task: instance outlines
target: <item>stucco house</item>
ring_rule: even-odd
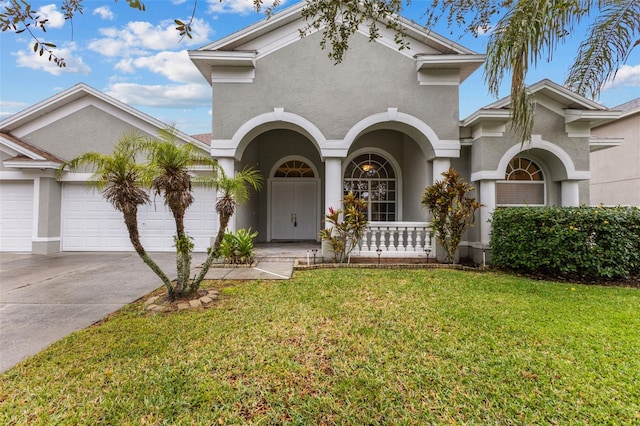
[[[614,148],[592,152],[591,157],[591,171],[592,175],[590,183],[591,201],[592,205],[623,205],[640,206],[640,97],[622,104],[611,109],[622,112],[620,118],[615,121],[597,125],[592,131],[594,137],[602,137],[607,144],[618,144]]]
[[[110,154],[116,141],[126,132],[134,130],[144,135],[154,136],[167,125],[84,84],[78,84],[62,92],[0,122],[0,250],[46,254],[62,251],[128,251],[132,250],[121,214],[103,199],[99,192],[88,190],[85,184],[92,173],[66,173],[59,179],[55,173],[60,164],[85,152],[92,151]],[[143,245],[150,251],[172,251],[175,228],[172,216],[159,197],[152,205],[142,207],[139,213],[139,222]],[[186,225],[195,239],[196,250],[205,251],[217,226],[214,209],[215,192],[196,187],[196,201],[187,214]],[[195,145],[206,153],[211,148],[203,142],[184,134],[179,134],[181,141]]]
[[[259,168],[266,186],[241,208],[230,227],[258,229],[260,241],[317,240],[327,209],[340,206],[342,195],[351,190],[367,201],[370,228],[358,254],[370,255],[380,248],[386,256],[424,256],[425,249],[436,250],[428,231],[428,217],[420,202],[425,188],[439,178],[451,165],[476,187],[475,197],[484,205],[461,247],[461,256],[480,261],[489,244],[491,213],[499,206],[528,205],[570,205],[589,204],[590,151],[607,145],[605,138],[592,139],[591,127],[616,119],[619,114],[545,79],[531,86],[537,105],[532,143],[523,145],[510,128],[509,98],[496,101],[460,121],[461,83],[482,65],[486,57],[408,21],[401,22],[410,47],[399,51],[392,33],[381,30],[381,38],[369,43],[366,29],[354,35],[343,63],[335,66],[320,47],[320,32],[300,38],[302,4],[297,4],[267,19],[189,53],[191,60],[211,86],[213,119],[210,145],[183,134],[183,140],[211,153],[229,175],[250,165]],[[78,185],[88,177],[69,173],[58,182],[51,169],[34,166],[32,162],[66,160],[88,148],[108,151],[123,130],[136,127],[151,135],[163,124],[81,84],[0,123],[2,159],[0,177],[3,200],[18,193],[30,194],[19,209],[33,206],[31,219],[24,217],[23,251],[123,249],[126,232],[118,244],[104,245],[101,231],[89,223],[108,217],[110,206]],[[196,248],[202,250],[217,228],[214,214],[195,215],[187,232],[197,239]],[[155,245],[160,249],[171,249],[171,227],[159,219],[156,232],[166,236]],[[214,212],[211,192],[195,195],[203,211]],[[3,250],[14,246],[4,242],[7,212],[2,212]],[[142,234],[152,221],[142,218]],[[160,200],[150,209],[162,209]],[[115,227],[107,235],[117,235]]]

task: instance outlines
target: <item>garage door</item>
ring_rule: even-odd
[[[90,190],[83,184],[65,184],[63,191],[62,214],[62,251],[133,251],[128,235],[122,214],[114,209],[102,196],[98,191]],[[162,198],[156,196],[151,205],[140,207],[138,214],[138,221],[142,244],[147,251],[174,251],[175,224],[170,212],[165,206]],[[217,219],[215,211],[215,192],[210,189],[196,188],[194,192],[195,201],[186,213],[185,226],[188,235],[194,238],[195,251],[206,251],[217,228]]]
[[[8,181],[0,182],[0,251],[31,252],[32,248],[33,222],[33,181],[7,182]]]

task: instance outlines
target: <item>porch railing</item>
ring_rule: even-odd
[[[358,247],[350,255],[358,257],[377,257],[378,253],[379,248],[382,256],[393,257],[416,257],[420,255],[424,256],[426,250],[431,251],[431,238],[428,222],[369,222],[367,229]]]

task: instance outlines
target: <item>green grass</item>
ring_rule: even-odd
[[[146,315],[139,304],[127,307],[98,326],[74,334],[0,376],[0,424],[417,424],[468,423],[491,424],[640,424],[640,291],[635,289],[552,283],[493,273],[475,273],[447,270],[386,270],[340,269],[296,272],[294,280],[244,283],[224,288],[220,303],[207,311]]]

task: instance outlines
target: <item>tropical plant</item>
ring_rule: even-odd
[[[251,228],[247,229],[239,229],[235,234],[227,232],[224,236],[218,252],[225,260],[225,262],[232,264],[249,264],[253,263],[254,257],[254,248],[253,239],[258,236],[258,232],[251,232]]]
[[[174,217],[176,232],[174,237],[176,250],[177,278],[174,290],[177,296],[190,294],[198,289],[199,284],[189,280],[191,265],[191,255],[194,245],[191,238],[185,233],[184,219],[187,210],[194,200],[192,184],[195,180],[205,182],[205,178],[197,178],[191,175],[190,168],[194,166],[203,165],[216,169],[218,164],[209,156],[201,153],[192,145],[186,143],[178,144],[177,130],[172,127],[160,131],[157,138],[149,139],[140,145],[148,154],[150,162],[147,171],[147,178],[156,195],[161,195]],[[212,184],[212,180],[208,179],[207,183]]]
[[[243,170],[230,177],[220,168],[216,169],[216,175],[214,179],[218,190],[218,199],[216,203],[216,210],[219,220],[219,226],[215,241],[213,246],[209,248],[207,258],[203,264],[200,272],[192,283],[197,286],[203,280],[211,265],[214,259],[220,256],[219,250],[228,226],[230,219],[235,213],[237,206],[246,203],[250,195],[250,189],[258,191],[262,186],[262,178],[258,170],[251,167],[245,167]]]
[[[365,200],[358,198],[351,191],[342,198],[342,209],[329,208],[329,213],[325,215],[325,223],[329,225],[319,232],[320,238],[328,242],[334,254],[334,260],[338,263],[344,263],[349,257],[351,253],[359,244],[366,229],[368,224],[366,212],[367,204]]]
[[[174,291],[171,281],[147,253],[140,240],[137,217],[138,207],[151,202],[148,192],[145,188],[143,177],[145,167],[136,161],[137,149],[143,138],[140,134],[133,132],[127,132],[119,139],[111,155],[92,152],[85,153],[61,165],[57,172],[60,176],[66,168],[71,171],[77,171],[81,169],[93,170],[94,174],[88,185],[100,191],[105,199],[113,205],[115,209],[121,212],[132,244],[136,252],[141,258],[162,281],[167,289],[169,297],[173,297]]]
[[[475,198],[466,196],[475,188],[463,179],[453,167],[442,173],[443,179],[426,188],[422,201],[423,206],[428,209],[432,216],[430,227],[435,232],[437,240],[443,247],[446,253],[446,261],[454,263],[457,250],[463,234],[474,222],[476,210],[481,206]]]

